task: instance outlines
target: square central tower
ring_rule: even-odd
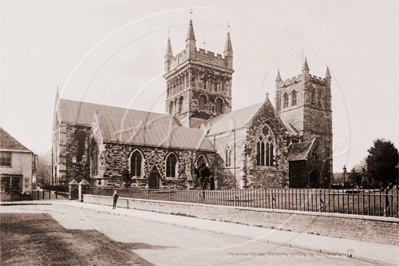
[[[186,48],[180,53],[173,57],[173,55],[170,38],[168,38],[167,47],[165,57],[165,72],[164,77],[167,83],[166,104],[166,113],[177,116],[183,126],[194,128],[199,128],[201,124],[211,117],[231,112],[232,108],[232,74],[234,73],[233,66],[233,53],[230,35],[228,32],[223,56],[203,49],[196,50],[196,42],[192,20],[190,20],[186,41]]]

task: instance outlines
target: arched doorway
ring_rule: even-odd
[[[159,174],[156,170],[153,170],[149,176],[148,179],[148,185],[149,189],[159,189],[159,183],[161,179],[160,175]]]
[[[314,188],[319,187],[319,180],[320,180],[319,176],[320,176],[317,170],[312,170],[312,172],[310,174],[309,182],[311,187]]]

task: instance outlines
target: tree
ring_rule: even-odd
[[[131,178],[129,170],[126,168],[125,167],[122,173],[122,176],[123,180],[125,183],[125,187],[128,188],[130,187],[132,181]]]
[[[373,146],[368,150],[369,154],[366,159],[367,169],[367,173],[371,187],[380,188],[381,186],[386,187],[389,183],[393,184],[397,182],[398,177],[397,170],[395,167],[398,163],[398,151],[391,142],[383,139],[376,139]]]
[[[353,168],[349,174],[349,178],[348,179],[351,187],[360,187],[362,180],[362,172],[360,171],[356,171],[355,167],[353,167]]]
[[[36,179],[38,184],[46,185],[50,185],[51,183],[51,166],[50,168],[51,160],[51,150],[47,151],[49,152],[43,152],[38,155],[37,171],[36,175]]]

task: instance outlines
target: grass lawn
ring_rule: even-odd
[[[130,250],[142,248],[139,243],[123,243],[117,242],[111,239],[99,232],[94,230],[69,230],[64,228],[47,213],[0,213],[1,223],[0,233],[1,245],[1,264],[4,265],[153,265]]]

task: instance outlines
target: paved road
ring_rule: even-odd
[[[244,239],[158,223],[151,222],[133,218],[112,215],[66,206],[39,205],[35,206],[1,206],[1,212],[44,212],[48,213],[65,228],[82,230],[95,229],[117,241],[125,243],[136,243],[140,248],[132,251],[146,260],[156,265],[367,265],[367,263],[344,257],[327,257],[323,254],[258,242],[252,242]]]

